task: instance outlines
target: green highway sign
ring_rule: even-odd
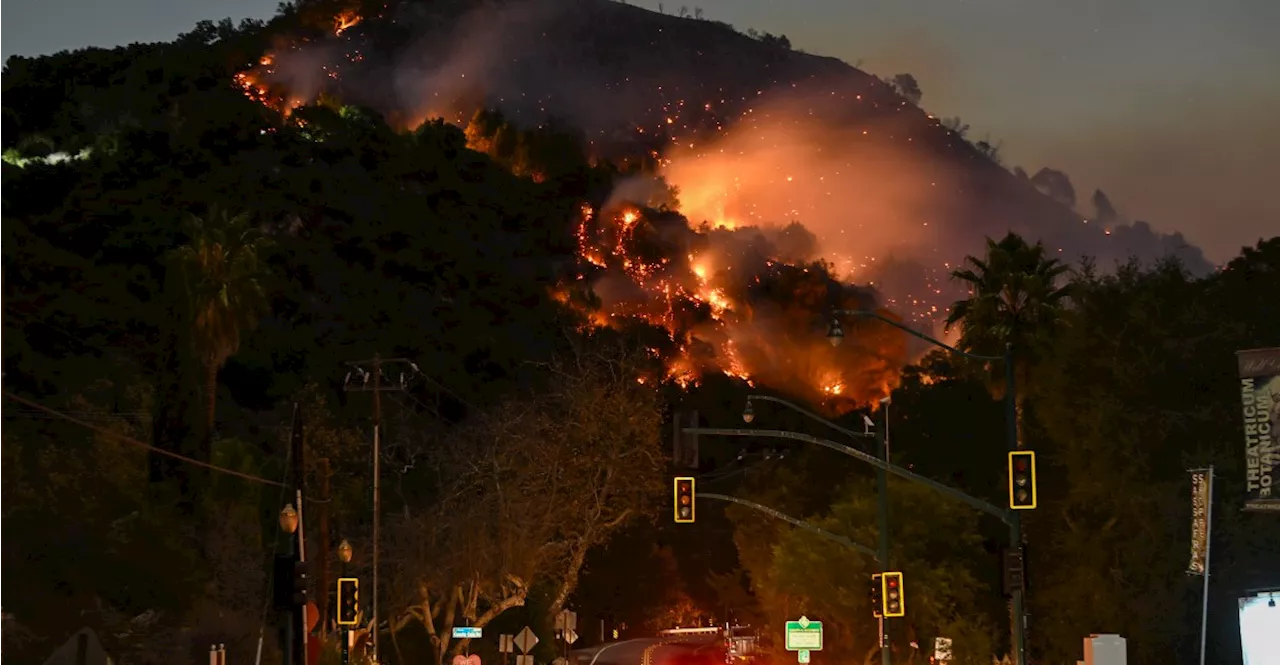
[[[785,648],[789,651],[822,651],[823,645],[822,621],[811,621],[806,617],[802,616],[798,621],[787,621],[785,628]]]

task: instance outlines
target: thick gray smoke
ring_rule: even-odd
[[[1013,176],[875,78],[830,59],[805,55],[740,34],[719,23],[663,15],[605,0],[518,0],[511,2],[401,3],[335,38],[348,51],[360,52],[359,64],[346,63],[336,90],[343,98],[374,106],[409,125],[434,115],[461,122],[481,107],[497,108],[519,124],[534,125],[555,117],[583,129],[598,156],[657,153],[662,177],[678,188],[679,210],[695,225],[780,229],[797,221],[812,234],[813,253],[830,261],[844,279],[879,286],[886,300],[922,324],[938,315],[956,294],[945,275],[968,254],[982,251],[984,238],[1012,231],[1044,242],[1051,252],[1069,262],[1090,255],[1104,268],[1133,255],[1145,261],[1176,254],[1196,270],[1208,269],[1202,255],[1178,235],[1162,236],[1144,224],[1093,223],[1071,209],[1076,194],[1065,175],[1046,168],[1031,181]],[[277,66],[288,86],[310,90],[303,67],[324,82],[305,48]],[[615,196],[649,205],[654,192],[637,180]]]

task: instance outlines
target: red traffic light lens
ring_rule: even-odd
[[[678,486],[678,491],[683,494],[691,493],[691,484],[687,482],[680,482]]]
[[[1021,458],[1015,460],[1014,465],[1015,470],[1019,472],[1024,472],[1028,469],[1028,464],[1026,460]]]

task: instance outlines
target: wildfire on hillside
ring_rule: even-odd
[[[257,63],[237,73],[233,79],[236,86],[240,88],[247,97],[287,117],[296,109],[317,99],[325,82],[332,83],[340,80],[343,63],[323,62],[314,63],[321,75],[318,82],[308,77],[305,83],[281,75],[280,62],[282,58],[298,58],[304,54],[304,48],[312,43],[306,39],[295,39],[277,44],[276,48],[262,56]],[[342,38],[347,31],[363,21],[363,17],[354,9],[343,9],[332,18],[332,38]],[[364,58],[358,48],[353,46],[345,52],[343,59],[348,63],[359,64]]]
[[[554,297],[580,312],[585,326],[618,328],[642,324],[663,331],[666,344],[650,348],[666,364],[667,379],[687,388],[711,374],[722,374],[753,386],[758,381],[823,404],[833,412],[843,412],[885,396],[898,383],[898,371],[906,360],[905,339],[882,326],[857,326],[857,343],[832,347],[825,338],[826,311],[832,306],[856,308],[870,305],[870,295],[834,280],[824,264],[792,264],[777,260],[776,250],[758,229],[690,229],[681,215],[623,203],[599,211],[584,205],[576,231],[580,272],[573,281],[558,286]]]
[[[664,337],[651,347],[667,366],[667,380],[688,386],[716,373],[752,384],[759,382],[843,411],[876,400],[898,383],[897,373],[908,359],[904,337],[886,326],[847,324],[859,341],[832,348],[825,339],[826,312],[832,307],[858,308],[876,305],[869,292],[839,281],[835,273],[871,283],[885,263],[885,239],[923,238],[930,221],[913,202],[942,179],[900,162],[890,162],[869,142],[851,164],[848,153],[800,154],[789,146],[812,143],[814,108],[778,110],[756,95],[735,99],[714,93],[704,101],[686,100],[677,86],[658,86],[628,129],[588,135],[589,146],[600,158],[617,159],[613,147],[644,145],[643,158],[680,189],[678,200],[667,205],[623,192],[598,209],[585,206],[577,223],[578,274],[555,288],[553,295],[582,315],[583,325],[601,327],[651,326]],[[346,89],[342,75],[362,71],[360,15],[344,11],[333,18],[331,35],[318,44],[302,40],[282,45],[235,78],[246,96],[287,116],[300,105]],[[491,139],[467,123],[482,102],[483,83],[473,70],[436,72],[416,108],[392,109],[387,117],[406,127],[436,117],[465,128],[470,148],[489,152]],[[884,302],[918,325],[937,317],[943,296],[938,284],[946,273],[937,266]],[[841,226],[825,229],[826,241],[836,234],[839,244],[818,248],[814,235],[797,224],[779,229],[768,225],[838,219]],[[874,106],[880,115],[898,111],[846,90],[821,92],[830,104]],[[512,159],[511,169],[519,175],[542,181],[543,173]],[[841,142],[827,135],[815,141],[824,146]],[[915,137],[884,134],[909,144]],[[819,255],[835,261],[834,265],[813,262]],[[530,100],[525,104],[537,107],[550,100]],[[854,142],[867,141],[863,129]]]

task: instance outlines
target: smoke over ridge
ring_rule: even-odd
[[[733,375],[733,355],[752,368],[781,367],[811,353],[826,355],[808,364],[828,367],[834,358],[795,340],[817,323],[759,294],[784,282],[801,291],[819,287],[791,274],[822,258],[842,282],[874,286],[883,303],[920,328],[934,327],[958,292],[945,276],[967,254],[981,252],[983,238],[1013,231],[1040,241],[1066,262],[1090,255],[1106,268],[1112,261],[1179,254],[1196,270],[1208,269],[1197,249],[1141,226],[1087,220],[980,154],[962,138],[875,78],[832,59],[793,52],[776,38],[754,39],[715,22],[668,16],[604,0],[513,0],[500,2],[400,2],[360,22],[338,19],[331,35],[282,47],[263,65],[245,74],[246,89],[269,90],[287,106],[325,94],[380,110],[397,125],[413,126],[433,116],[464,125],[477,109],[497,108],[518,125],[533,126],[555,118],[583,131],[593,156],[625,164],[645,159],[677,192],[679,216],[658,212],[652,195],[663,188],[645,177],[621,185],[602,209],[586,211],[582,255],[596,257],[581,277],[613,309],[636,310],[667,288],[665,312],[647,311],[643,317],[662,323],[685,350],[695,339],[715,348],[713,364]],[[725,324],[715,332],[672,304],[676,295],[703,304]],[[841,298],[874,305],[870,290],[815,299],[791,297],[819,313]],[[787,371],[827,393],[848,380],[794,367]],[[767,340],[792,339],[790,360],[769,358]],[[881,376],[854,390],[862,400],[889,386]],[[699,262],[717,266],[714,274],[695,275]],[[877,352],[898,363],[904,351]]]

